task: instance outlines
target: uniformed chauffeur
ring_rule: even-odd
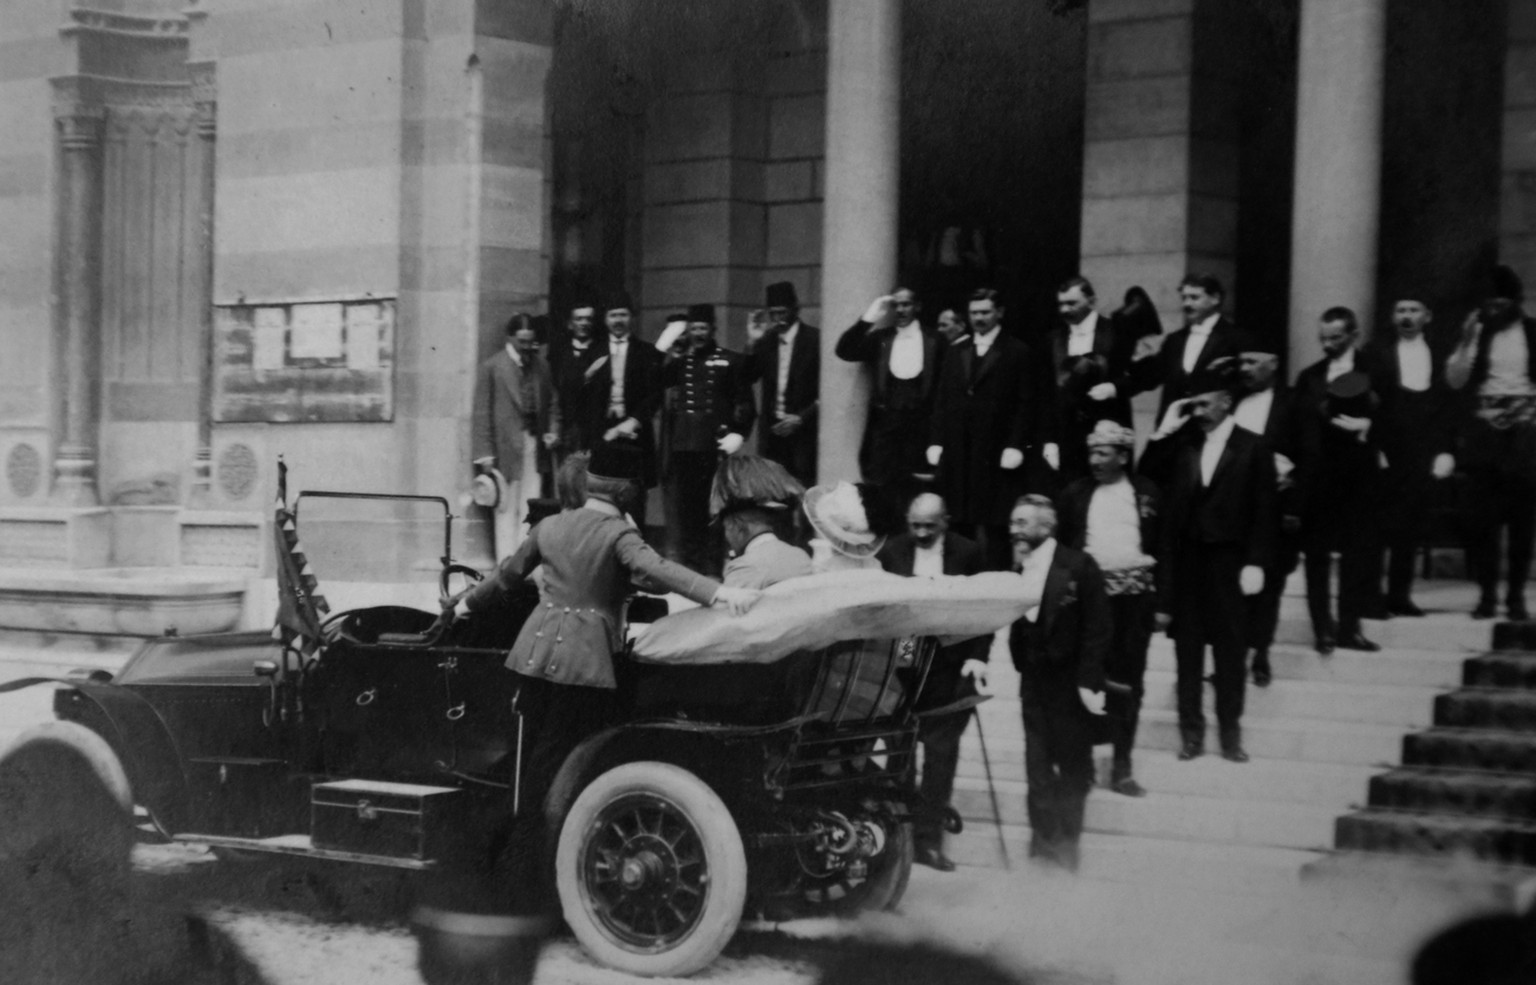
[[[716,326],[714,305],[697,303],[688,309],[685,353],[664,363],[661,374],[663,385],[678,388],[667,412],[667,459],[664,468],[667,520],[671,537],[669,555],[697,569],[712,572],[719,571],[720,557],[709,524],[709,494],[720,457],[737,452],[752,429],[756,414],[744,354],[720,347],[715,340]],[[658,348],[666,351],[667,334],[658,340]]]
[[[508,860],[515,873],[544,888],[534,896],[548,906],[542,800],[565,759],[582,740],[610,724],[617,684],[612,656],[624,647],[624,605],[633,583],[655,592],[675,592],[703,605],[727,606],[735,615],[748,610],[761,594],[751,589],[730,587],[658,556],[624,514],[639,491],[642,465],[637,451],[609,444],[593,450],[586,478],[587,498],[582,507],[551,516],[534,526],[516,552],[500,564],[493,575],[461,597],[454,610],[458,616],[496,607],[541,564],[540,606],[524,621],[505,666],[516,675],[517,704],[531,747],[522,761],[520,807],[509,841]]]

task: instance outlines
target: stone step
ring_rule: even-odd
[[[1191,762],[1180,762],[1172,750],[1138,749],[1133,756],[1134,777],[1148,790],[1173,795],[1196,795],[1310,804],[1339,812],[1364,803],[1368,784],[1377,767],[1366,765],[1303,762],[1279,759],[1256,758],[1245,764],[1232,764],[1213,754]],[[989,740],[988,746],[994,779],[1018,779],[1024,775],[1022,740]],[[963,741],[959,775],[985,783],[985,769],[973,731]],[[1101,785],[1108,781],[1110,766],[1108,747],[1097,747],[1097,774]]]
[[[1356,893],[1362,887],[1370,887],[1399,898],[1406,893],[1436,888],[1467,904],[1471,911],[1508,910],[1521,913],[1528,912],[1536,902],[1536,867],[1478,861],[1462,856],[1418,856],[1354,850],[1337,850],[1309,861],[1302,865],[1300,879],[1305,884],[1334,885]]]
[[[1266,688],[1246,687],[1243,720],[1245,725],[1264,719],[1288,720],[1295,718],[1317,719],[1411,727],[1430,725],[1434,699],[1443,691],[1434,688],[1385,684],[1352,684],[1340,682],[1304,680],[1277,681]],[[1144,679],[1144,708],[1176,709],[1176,673],[1149,670]],[[1214,709],[1214,689],[1207,684],[1205,701]]]
[[[1120,834],[1114,835],[1086,831],[1080,841],[1080,878],[1153,886],[1258,895],[1287,893],[1296,887],[1301,867],[1318,858],[1320,853],[1294,849],[1208,844],[1192,841]],[[945,852],[961,866],[999,870],[1005,867],[1005,856],[995,824],[969,821],[962,834],[947,836]],[[1003,824],[1002,841],[1006,842],[1006,865],[1016,872],[1029,867],[1028,852],[1030,829],[1026,824]]]
[[[1472,769],[1500,772],[1517,772],[1536,773],[1536,734],[1486,729],[1466,729],[1438,727],[1404,736],[1402,761],[1405,765]]]
[[[1434,724],[1439,726],[1536,732],[1536,691],[1467,688],[1437,697],[1434,702]]]
[[[1098,790],[1088,797],[1084,828],[1096,832],[1282,848],[1324,850],[1330,846],[1337,809],[1270,801],[1247,800],[1217,796],[1173,795],[1155,791],[1142,798],[1130,798]],[[984,781],[958,777],[951,803],[970,823],[993,821],[991,798]],[[994,778],[999,811],[1005,824],[1026,824],[1025,783],[1020,780]]]
[[[1371,685],[1377,684],[1447,689],[1458,687],[1463,683],[1462,663],[1470,654],[1466,652],[1411,649],[1394,649],[1372,653],[1339,649],[1327,657],[1321,657],[1310,645],[1278,644],[1270,650],[1270,662],[1275,681],[1308,681]],[[1153,645],[1149,651],[1148,670],[1176,672],[1176,664],[1172,646],[1165,641]]]
[[[1497,652],[1469,659],[1464,664],[1462,684],[1469,687],[1498,688],[1536,690],[1536,654],[1529,653]]]
[[[1426,813],[1372,808],[1338,817],[1335,833],[1335,846],[1340,849],[1379,852],[1393,852],[1417,856],[1462,857],[1484,862],[1536,866],[1536,822],[1510,820],[1454,814]]]
[[[1451,771],[1418,768],[1396,770],[1370,778],[1368,804],[1373,808],[1377,808],[1471,815],[1520,820],[1536,821],[1536,775],[1531,774]]]
[[[1438,612],[1422,618],[1396,618],[1389,620],[1363,620],[1362,635],[1386,649],[1435,650],[1454,652],[1480,653],[1492,648],[1493,628],[1489,622],[1470,619],[1467,614],[1472,606],[1468,605],[1467,610],[1459,612]],[[1283,604],[1275,639],[1277,643],[1311,646],[1316,638],[1303,599],[1287,599]]]

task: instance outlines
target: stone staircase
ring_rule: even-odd
[[[1135,762],[1136,777],[1150,792],[1145,798],[1129,798],[1096,788],[1088,800],[1081,873],[1086,878],[1258,894],[1295,887],[1300,870],[1333,848],[1336,823],[1364,802],[1375,775],[1397,761],[1407,734],[1433,725],[1436,710],[1463,681],[1463,662],[1488,648],[1491,627],[1468,619],[1472,593],[1460,585],[1433,586],[1421,593],[1421,605],[1439,610],[1426,618],[1367,624],[1367,636],[1384,644],[1381,653],[1339,651],[1326,659],[1314,653],[1298,576],[1285,598],[1278,642],[1270,657],[1276,678],[1268,689],[1248,688],[1243,737],[1252,762],[1233,765],[1213,753],[1191,762],[1177,761],[1178,738],[1172,646],[1165,637],[1154,637]],[[992,657],[993,698],[980,711],[1002,825],[996,825],[976,726],[966,733],[954,800],[967,829],[949,840],[948,851],[961,865],[1002,866],[1004,845],[1013,868],[1025,863],[1029,833],[1024,809],[1023,744],[1016,675],[1001,644]],[[1211,688],[1206,688],[1209,750],[1215,747]],[[1100,746],[1100,776],[1108,774],[1108,747]]]

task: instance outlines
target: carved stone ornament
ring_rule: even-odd
[[[230,500],[242,500],[248,497],[254,489],[258,476],[258,464],[256,454],[247,444],[233,443],[224,448],[219,455],[217,471],[220,489]]]
[[[6,459],[6,477],[10,490],[16,497],[24,499],[34,496],[38,491],[41,483],[43,463],[41,453],[32,445],[21,441],[12,447]]]

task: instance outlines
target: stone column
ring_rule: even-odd
[[[62,161],[62,218],[58,253],[62,264],[58,305],[59,323],[62,327],[63,431],[56,458],[54,498],[65,506],[90,506],[98,504],[96,477],[96,431],[98,424],[100,277],[98,266],[101,208],[99,152],[103,113],[99,107],[68,103],[57,108],[56,117]]]
[[[1302,0],[1299,43],[1298,95],[1290,315],[1289,364],[1291,376],[1322,355],[1316,336],[1317,318],[1326,308],[1340,304],[1354,309],[1367,330],[1373,325],[1378,247],[1386,0]]]
[[[194,508],[205,508],[211,504],[212,458],[211,438],[212,398],[214,369],[213,320],[213,230],[215,179],[215,146],[217,111],[215,96],[213,63],[207,62],[192,66],[196,133],[198,138],[199,198],[200,267],[201,289],[198,296],[201,303],[203,332],[202,366],[199,387],[197,444],[187,505]]]
[[[838,360],[833,350],[841,331],[854,322],[873,298],[891,289],[896,274],[899,191],[900,0],[830,0],[823,243],[821,392],[818,445],[818,477],[822,482],[859,479],[858,453],[866,421],[868,383],[859,366]]]

